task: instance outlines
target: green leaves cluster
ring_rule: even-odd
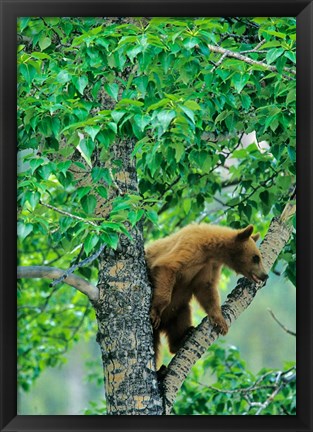
[[[290,363],[286,364],[283,370],[271,370],[263,368],[256,375],[248,370],[237,349],[232,346],[224,346],[220,344],[215,344],[210,349],[205,359],[195,365],[180,391],[174,406],[176,415],[255,415],[296,415],[296,378],[294,364]],[[277,389],[277,393],[273,394]]]

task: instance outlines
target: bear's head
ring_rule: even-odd
[[[232,249],[230,267],[238,273],[243,275],[250,280],[258,283],[267,280],[268,276],[264,268],[261,255],[256,243],[259,237],[259,233],[252,235],[254,229],[253,225],[249,225],[246,228],[236,231]]]

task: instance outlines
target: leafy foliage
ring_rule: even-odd
[[[128,23],[92,18],[24,18],[19,21],[20,38],[31,38],[19,46],[19,149],[34,149],[23,157],[25,170],[19,185],[19,202],[27,211],[20,215],[20,231],[22,239],[37,230],[58,242],[62,241],[66,251],[73,245],[67,242],[74,235],[90,249],[91,235],[112,246],[116,245],[115,233],[119,233],[127,220],[134,224],[145,215],[154,223],[158,221],[167,232],[198,218],[225,223],[237,227],[253,220],[263,232],[273,214],[279,214],[289,196],[289,188],[294,184],[295,164],[295,77],[283,71],[284,66],[292,70],[295,60],[295,20],[291,18],[222,19],[212,18],[170,20],[163,18],[135,19]],[[116,210],[124,211],[108,216],[116,225],[92,227],[86,224],[92,218],[99,196],[105,199],[113,180],[108,166],[113,164],[113,176],[118,170],[118,161],[112,161],[110,146],[117,137],[134,136],[137,141],[133,154],[137,159],[137,169],[140,182],[140,195],[118,198],[112,203]],[[221,55],[208,50],[207,44],[218,44],[231,51],[245,53],[251,58],[275,66],[276,72],[229,57],[216,67]],[[41,201],[67,209],[84,219],[85,223],[63,218],[50,225],[51,214],[40,206]],[[78,186],[74,173],[78,169],[91,174],[92,180],[87,186]],[[256,131],[256,141],[244,147],[239,139],[242,134]],[[83,162],[75,161],[78,150],[83,157]],[[269,146],[263,149],[257,144],[265,140]],[[223,206],[213,206],[219,196]],[[157,228],[152,235],[163,235]],[[264,43],[256,50],[259,40]],[[95,154],[103,163],[95,161]]]
[[[241,359],[238,350],[232,346],[223,347],[220,343],[210,347],[208,355],[195,366],[180,390],[174,406],[176,415],[280,415],[296,415],[296,392],[295,365],[288,363],[283,371],[262,369],[255,375],[247,369],[245,362]],[[214,381],[212,385],[207,384],[207,380]]]
[[[144,219],[147,239],[163,236],[192,221],[205,221],[237,227],[253,222],[263,235],[272,217],[280,214],[295,184],[295,100],[296,24],[294,18],[121,18],[25,17],[18,20],[18,200],[19,211],[18,234],[21,265],[53,264],[66,268],[77,259],[86,257],[102,243],[116,249],[121,234],[129,236],[129,228]],[[51,292],[44,283],[23,281],[19,294],[19,351],[20,383],[26,390],[43,368],[61,362],[65,351],[81,332],[87,334],[94,328],[94,318],[79,294],[61,288]],[[139,192],[111,195],[110,190],[118,189],[117,180],[122,165],[112,151],[114,143],[125,140],[134,142],[132,157],[136,158]],[[295,282],[294,238],[281,256],[286,268],[285,276]],[[209,45],[218,46],[257,62],[251,63],[209,50]],[[97,280],[97,261],[88,268],[79,269],[86,278]],[[249,142],[242,140],[244,134],[256,134]],[[75,333],[83,314],[83,327]]]

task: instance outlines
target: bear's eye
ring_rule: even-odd
[[[260,261],[260,257],[258,255],[254,255],[256,256],[253,256],[252,261],[253,259],[253,263],[258,264]]]

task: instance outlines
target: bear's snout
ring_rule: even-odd
[[[269,278],[268,274],[264,273],[253,273],[252,271],[251,275],[251,279],[255,282],[257,283],[264,282]]]

